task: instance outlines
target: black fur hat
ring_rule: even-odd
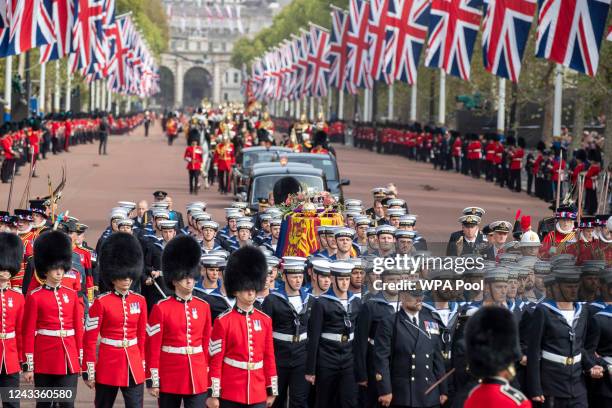
[[[506,145],[509,146],[515,146],[516,142],[516,141],[515,137],[510,135],[511,136],[507,136],[506,141]]]
[[[177,281],[187,277],[198,278],[200,271],[201,247],[193,237],[186,235],[179,235],[168,242],[163,251],[162,256],[162,269],[166,283],[171,288],[173,287],[172,282]]]
[[[286,176],[276,181],[273,187],[273,192],[274,200],[276,204],[283,204],[289,194],[295,194],[299,192],[301,188],[299,181],[295,178],[290,176]]]
[[[105,241],[100,250],[99,259],[99,268],[100,278],[111,288],[113,280],[129,278],[136,281],[142,273],[144,264],[142,248],[136,237],[128,233],[117,232],[110,235]]]
[[[268,268],[266,258],[262,251],[253,246],[245,246],[235,251],[229,256],[224,274],[224,283],[227,294],[232,296],[237,292],[243,290],[251,290],[260,291],[264,288],[267,276]]]
[[[526,146],[526,142],[524,138],[522,137],[518,137],[517,142],[518,146],[522,148],[525,148]]]
[[[18,273],[20,269],[24,251],[23,248],[23,244],[21,240],[16,234],[5,232],[0,232],[0,270],[7,271],[13,276]]]
[[[521,355],[519,346],[517,325],[511,312],[506,309],[495,306],[486,306],[477,311],[468,321],[466,328],[466,347],[469,370],[475,377],[480,378],[496,376],[501,371],[507,368],[514,362],[518,361]]]
[[[313,142],[313,146],[324,146],[327,142],[327,137],[328,137],[326,132],[322,130],[318,130],[315,134]]]
[[[543,141],[539,141],[537,144],[537,150],[542,152],[543,151],[546,149],[546,146],[544,142]]]
[[[599,150],[595,149],[590,149],[588,152],[588,160],[592,162],[601,162],[601,154]]]
[[[72,241],[64,232],[58,231],[51,231],[41,234],[34,242],[34,263],[37,273],[40,278],[45,279],[48,271],[54,269],[59,268],[68,271],[72,269]]]
[[[587,157],[586,152],[584,149],[578,149],[580,150],[576,150],[575,155],[576,159],[583,161],[583,162],[586,161]]]

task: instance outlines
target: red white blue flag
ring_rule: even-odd
[[[75,20],[75,0],[52,0],[52,10],[53,32],[55,40],[53,44],[41,46],[40,63],[60,59],[68,55],[72,52],[72,32]]]
[[[369,59],[370,47],[367,36],[369,21],[369,10],[370,6],[368,2],[361,0],[350,0],[349,5],[349,26],[347,34],[347,81],[350,82],[349,91],[354,93],[357,88],[366,88],[371,89],[372,85],[372,78],[370,72],[370,63]]]
[[[7,20],[9,27],[9,37],[7,46],[4,55],[18,55],[31,49],[43,46],[54,42],[52,14],[52,0],[3,0],[7,5]]]

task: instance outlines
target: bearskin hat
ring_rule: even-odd
[[[544,142],[543,141],[539,141],[537,144],[537,150],[542,152],[543,151],[546,149],[546,146]]]
[[[584,149],[580,149],[575,151],[575,158],[584,162],[587,158],[586,152]]]
[[[5,232],[0,232],[0,270],[10,272],[11,276],[15,276],[20,269],[24,251],[23,250],[23,244],[20,238],[16,234]]]
[[[143,253],[141,245],[133,235],[126,233],[118,232],[110,235],[105,241],[101,248],[99,256],[99,268],[100,278],[110,287],[112,287],[112,281],[115,280],[129,278],[135,281],[139,278],[143,270]]]
[[[319,145],[320,146],[324,146],[327,142],[327,134],[326,132],[322,130],[318,130],[317,132],[316,130],[315,136],[313,141],[313,145],[315,146]]]
[[[601,154],[599,150],[595,149],[590,149],[588,152],[588,160],[594,162],[601,162]]]
[[[233,296],[236,292],[244,290],[251,290],[260,291],[264,288],[267,276],[268,268],[266,258],[262,251],[253,246],[245,246],[235,251],[229,256],[224,274],[224,283],[226,291],[229,295]]]
[[[480,309],[469,319],[466,328],[466,347],[468,364],[471,373],[478,378],[490,377],[495,376],[514,362],[519,360],[521,354],[518,339],[518,327],[511,312],[506,309],[495,306],[488,306]]]
[[[41,234],[34,242],[34,263],[38,277],[45,279],[48,271],[57,268],[67,271],[72,270],[72,242],[68,235],[60,231],[51,231]]]
[[[197,278],[200,271],[201,247],[193,237],[186,235],[179,235],[168,242],[163,251],[162,256],[162,269],[166,283],[169,287],[173,287],[172,282],[181,280],[188,277]]]
[[[515,146],[516,142],[516,140],[514,136],[510,135],[506,137],[506,145],[509,146]]]
[[[518,146],[522,148],[525,148],[526,146],[526,142],[524,138],[522,137],[518,137],[517,142]]]
[[[299,182],[296,178],[289,176],[280,178],[278,181],[276,181],[273,187],[273,194],[275,203],[279,204],[284,203],[288,196],[288,195],[297,193],[302,189]]]

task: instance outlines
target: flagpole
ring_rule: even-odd
[[[309,116],[310,120],[314,120],[315,119],[314,106],[314,97],[310,96],[309,99]]]
[[[40,63],[40,77],[39,90],[39,94],[38,113],[40,114],[44,113],[45,109],[45,93],[46,71],[46,63],[42,63],[41,65]]]
[[[332,109],[333,101],[333,91],[330,89],[328,90],[327,99],[326,116],[328,119],[331,118]]]
[[[67,77],[66,88],[65,105],[65,109],[63,109],[67,112],[71,110],[71,82],[72,78],[69,59],[66,59],[67,65]]]
[[[101,93],[101,101],[100,110],[106,110],[106,81],[107,80],[103,79],[100,81]]]
[[[369,121],[369,96],[370,96],[368,87],[367,89],[366,87],[364,90],[364,98],[363,103],[364,103],[362,119],[364,123]]]
[[[110,88],[108,91],[108,96],[106,109],[110,114],[112,110],[112,91]]]
[[[562,65],[558,64],[557,63],[555,71],[554,94],[554,100],[553,123],[553,137],[560,137],[561,133],[561,126],[562,104],[562,95],[563,79],[564,73]]]
[[[101,106],[101,85],[102,85],[100,81],[98,80],[94,82],[96,82],[96,83],[95,106],[96,110],[100,110]]]
[[[295,102],[295,117],[296,119],[300,119],[301,114],[300,113],[300,99],[296,99]]]
[[[343,120],[344,118],[344,93],[342,89],[339,89],[338,94],[338,119]]]
[[[54,90],[53,111],[57,113],[60,109],[60,100],[61,96],[60,91],[61,93],[60,86],[60,62],[58,58],[55,62],[54,66],[55,70]]]
[[[417,118],[417,87],[418,89],[417,82],[417,77],[415,74],[414,82],[411,87],[411,92],[410,113],[410,121],[412,122],[416,122]]]
[[[389,121],[393,121],[394,117],[394,85],[392,82],[388,87],[388,107],[387,120]]]
[[[7,56],[5,59],[5,67],[4,90],[4,99],[5,103],[4,108],[4,113],[3,117],[5,123],[11,120],[12,91],[12,56]]]
[[[444,70],[440,70],[440,77],[439,100],[439,104],[438,121],[440,125],[445,125],[446,96],[445,85],[446,74]]]
[[[497,131],[498,135],[503,135],[505,131],[505,105],[506,93],[505,78],[498,78],[498,100],[497,123]]]

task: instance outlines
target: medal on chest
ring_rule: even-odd
[[[195,320],[198,319],[198,315],[197,310],[196,308],[192,308],[191,314],[193,319]]]
[[[261,321],[259,320],[255,320],[253,321],[254,325],[254,330],[256,331],[260,331],[262,330]]]
[[[138,303],[130,303],[130,314],[139,314],[140,312],[140,304]]]
[[[11,308],[13,307],[13,300],[12,298],[8,298],[8,307]]]
[[[67,303],[65,304],[69,303],[69,299],[67,295],[68,294],[63,294],[63,299],[64,303]]]

